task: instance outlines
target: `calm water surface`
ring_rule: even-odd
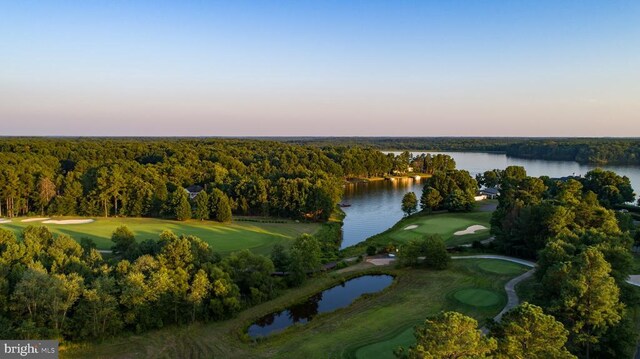
[[[388,275],[368,275],[349,280],[342,284],[316,294],[304,302],[292,306],[283,311],[268,315],[260,319],[248,328],[248,333],[252,338],[269,335],[274,332],[282,330],[295,323],[305,323],[314,318],[317,314],[331,311],[348,306],[356,299],[364,294],[378,292],[389,286],[393,282],[393,277]]]
[[[419,199],[422,189],[421,181],[408,179],[396,181],[379,181],[346,185],[343,203],[349,203],[352,207],[342,208],[346,214],[344,222],[342,248],[348,247],[364,240],[387,229],[397,222],[403,215],[400,206],[402,196],[409,191],[414,191]],[[581,175],[598,166],[585,165],[569,161],[554,161],[519,159],[500,154],[460,152],[428,152],[432,153],[441,153],[449,155],[455,159],[458,169],[468,170],[472,176],[490,169],[503,169],[511,165],[524,166],[529,176],[540,176],[561,177],[571,175]],[[640,193],[640,167],[630,166],[599,166],[605,169],[614,171],[620,175],[625,175],[630,178],[633,188]],[[414,155],[425,152],[412,151]]]

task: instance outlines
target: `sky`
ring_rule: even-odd
[[[640,1],[570,1],[457,0],[437,1],[369,0],[265,1],[176,1],[94,0],[90,1],[0,0],[0,135],[87,136],[615,136],[640,137]]]

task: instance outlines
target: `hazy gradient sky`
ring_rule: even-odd
[[[0,1],[0,135],[194,135],[201,136],[270,135],[555,136],[640,136],[640,1],[487,1],[345,1],[122,1]]]

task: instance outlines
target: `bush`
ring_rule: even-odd
[[[440,270],[447,268],[451,260],[449,253],[447,251],[446,246],[441,238],[437,236],[429,236],[424,240],[423,245],[423,253],[425,257],[424,263],[427,267]]]
[[[368,256],[372,256],[376,254],[377,252],[377,248],[375,246],[371,245],[366,248],[366,252]]]

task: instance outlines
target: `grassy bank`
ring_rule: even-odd
[[[476,240],[483,240],[489,237],[490,220],[492,212],[477,209],[473,211],[465,213],[443,213],[429,214],[421,212],[402,219],[391,228],[343,251],[345,256],[356,255],[364,253],[367,247],[371,245],[379,248],[383,248],[389,244],[398,245],[405,243],[410,240],[423,238],[426,235],[439,235],[445,242],[449,246],[471,243]],[[487,228],[476,232],[472,234],[455,235],[455,232],[462,231],[473,225],[481,225]]]
[[[0,228],[12,230],[18,235],[26,227],[30,225],[45,225],[53,232],[57,234],[66,234],[77,240],[85,237],[94,240],[97,245],[98,249],[109,249],[112,245],[110,238],[112,233],[117,227],[125,225],[135,233],[137,240],[156,239],[163,230],[170,230],[179,235],[194,235],[205,241],[216,251],[224,254],[243,249],[249,249],[256,253],[268,255],[273,245],[279,243],[287,246],[295,238],[304,233],[314,234],[321,228],[322,224],[312,223],[298,223],[294,221],[277,219],[257,219],[253,218],[249,221],[237,221],[227,224],[210,221],[191,220],[182,222],[171,220],[148,218],[95,218],[95,222],[83,224],[43,224],[39,221],[29,222],[22,222],[23,218],[15,218],[9,223],[0,224]]]
[[[399,345],[409,345],[413,340],[412,327],[442,310],[457,310],[481,320],[489,318],[498,313],[507,300],[503,288],[506,280],[526,270],[516,265],[508,271],[502,266],[493,269],[494,260],[467,260],[453,262],[450,269],[443,271],[373,267],[363,264],[350,268],[341,273],[333,273],[317,278],[300,288],[289,290],[278,298],[240,313],[237,318],[217,323],[192,325],[188,327],[170,328],[141,335],[118,338],[99,344],[69,348],[62,352],[62,357],[102,358],[171,357],[279,358],[338,358],[371,357],[369,353],[375,353],[376,358],[392,357],[392,350]],[[303,299],[330,286],[338,284],[348,276],[360,275],[371,271],[388,273],[397,276],[394,284],[380,294],[365,296],[346,308],[320,315],[307,324],[297,326],[258,342],[249,341],[243,334],[244,328],[257,318]],[[487,306],[465,304],[456,299],[456,292],[470,289],[489,291],[498,297],[497,303]],[[497,274],[506,271],[511,274]]]

